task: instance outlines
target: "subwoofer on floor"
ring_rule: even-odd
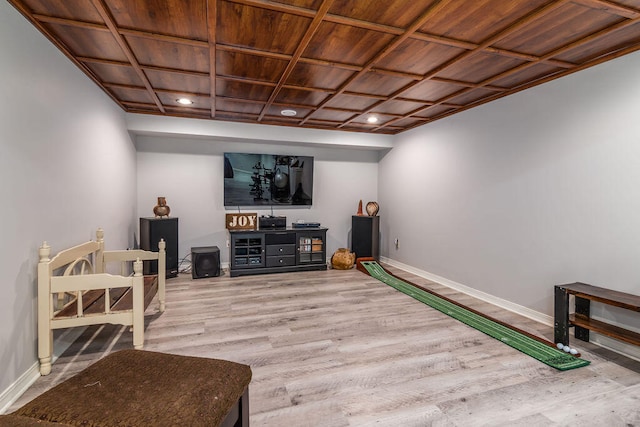
[[[192,278],[195,279],[220,276],[221,271],[220,262],[220,249],[216,246],[211,246],[207,247],[191,247],[191,260]]]

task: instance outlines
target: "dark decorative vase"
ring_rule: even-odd
[[[158,197],[157,200],[157,204],[154,208],[153,211],[156,217],[164,217],[164,216],[168,217],[170,213],[170,208],[166,203],[166,198],[164,197]]]

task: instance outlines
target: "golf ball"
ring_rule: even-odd
[[[561,350],[563,349],[564,345],[564,344],[559,342],[559,343],[556,344],[557,348]]]
[[[569,353],[571,349],[570,348],[569,346],[564,346],[563,349],[563,351]]]

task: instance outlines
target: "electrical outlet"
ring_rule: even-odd
[[[229,248],[230,246],[230,241],[228,238],[226,241],[226,247]]]
[[[397,236],[394,241],[395,247],[397,249],[399,249],[399,239]]]

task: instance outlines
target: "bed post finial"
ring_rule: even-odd
[[[99,227],[96,232],[96,237],[98,242],[100,242],[104,241],[104,231],[103,229]]]
[[[39,252],[40,262],[46,262],[51,261],[49,257],[51,252],[51,248],[47,243],[45,240],[42,245],[39,249]]]

